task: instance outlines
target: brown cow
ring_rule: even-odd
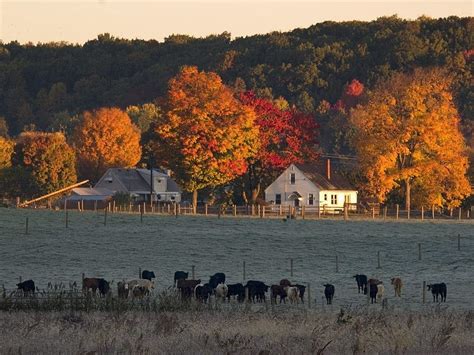
[[[276,303],[277,296],[281,297],[280,298],[280,303],[286,303],[285,299],[287,295],[285,290],[284,287],[286,286],[276,285],[272,285],[271,288],[271,299],[272,303]]]
[[[401,292],[403,284],[401,278],[397,277],[391,279],[391,284],[394,286],[395,296],[401,297]]]
[[[181,293],[181,297],[184,299],[189,298],[193,295],[195,287],[201,283],[201,280],[188,280],[181,279],[177,280],[177,287]]]
[[[109,292],[110,288],[109,284],[105,279],[101,278],[84,278],[83,281],[83,287],[82,289],[84,293],[90,292],[88,291],[91,290],[95,296],[97,289],[101,295],[105,295]]]
[[[280,282],[280,286],[287,287],[287,286],[291,286],[291,282],[287,279],[282,279]]]

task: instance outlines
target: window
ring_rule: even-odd
[[[290,184],[294,185],[295,183],[295,173],[290,173]]]
[[[337,195],[331,195],[331,204],[336,205],[337,205]]]
[[[276,194],[275,199],[275,204],[277,205],[281,205],[281,194]]]
[[[314,196],[313,194],[309,194],[308,199],[308,204],[310,205],[314,205]]]
[[[327,195],[328,194],[324,194],[324,201],[327,201],[328,200]]]

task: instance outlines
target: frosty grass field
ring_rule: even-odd
[[[138,268],[154,270],[157,276],[156,282],[158,290],[172,286],[174,270],[191,271],[191,266],[195,265],[196,277],[206,281],[214,272],[225,272],[229,283],[242,282],[242,262],[246,261],[246,279],[262,280],[269,284],[278,283],[281,278],[289,278],[295,282],[311,284],[312,299],[321,307],[324,283],[332,283],[337,288],[333,307],[365,304],[366,299],[358,294],[353,274],[360,273],[383,280],[390,305],[398,308],[417,309],[421,306],[422,283],[446,282],[448,287],[447,304],[453,309],[468,310],[474,308],[474,224],[470,221],[459,222],[451,221],[391,221],[292,220],[285,222],[279,219],[222,218],[193,216],[178,217],[146,215],[141,225],[139,215],[109,214],[105,227],[103,212],[69,212],[69,228],[65,229],[65,212],[31,210],[0,209],[0,283],[8,290],[14,288],[20,276],[24,280],[32,278],[40,289],[46,288],[48,282],[59,283],[80,282],[82,273],[90,277],[102,277],[114,281],[138,277]],[[399,275],[405,283],[401,299],[394,299],[390,278]],[[290,278],[290,258],[294,259],[294,276]],[[422,243],[422,260],[418,261],[418,243]],[[25,218],[29,217],[29,234],[25,235]],[[461,234],[461,251],[457,249],[457,235]],[[377,254],[380,250],[381,268],[377,268]],[[335,255],[338,254],[339,272],[336,273]],[[432,303],[431,294],[427,293],[427,303]]]

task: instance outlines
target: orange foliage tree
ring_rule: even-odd
[[[23,132],[17,139],[13,160],[15,174],[17,178],[15,182],[28,191],[22,191],[22,194],[28,193],[32,195],[39,195],[49,193],[77,182],[75,163],[75,157],[74,150],[67,144],[65,136],[61,133],[27,132]]]
[[[154,128],[155,134],[154,143],[157,162],[173,171],[175,177],[184,190],[193,192],[193,207],[197,204],[197,191],[206,187],[212,187],[226,183],[245,172],[247,168],[247,159],[255,154],[258,148],[258,130],[254,124],[255,114],[253,110],[239,102],[233,95],[230,89],[225,86],[217,74],[200,71],[195,67],[183,67],[178,75],[170,80],[168,93],[164,108],[165,114],[161,116]]]
[[[354,145],[359,159],[361,171],[366,180],[365,191],[382,202],[390,191],[400,187],[404,193],[406,209],[410,209],[412,196],[417,207],[424,205],[445,205],[450,207],[459,206],[461,200],[470,193],[470,186],[466,176],[468,165],[465,142],[459,128],[459,116],[450,91],[451,80],[446,72],[440,69],[423,70],[419,69],[409,74],[398,74],[386,82],[381,83],[368,95],[366,103],[358,106],[351,112],[351,122],[355,129]]]
[[[0,170],[4,168],[7,168],[11,166],[11,159],[13,152],[14,143],[12,140],[0,136]]]
[[[78,163],[78,169],[81,177],[88,178],[97,181],[106,170],[111,167],[132,167],[136,165],[141,158],[140,133],[138,127],[133,124],[129,116],[124,112],[117,108],[103,108],[92,112],[87,111],[83,113],[82,121],[76,128],[73,137],[74,146],[76,151]]]

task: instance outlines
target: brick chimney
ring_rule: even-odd
[[[327,179],[330,180],[331,178],[331,166],[330,159],[327,159],[326,167]]]

